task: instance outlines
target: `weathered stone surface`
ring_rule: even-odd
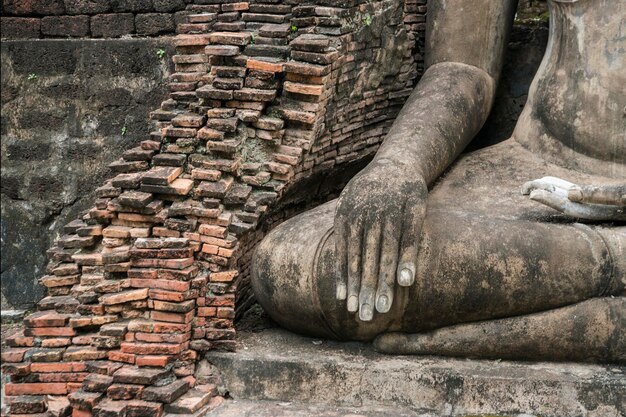
[[[339,406],[395,407],[401,404],[405,407],[438,416],[445,415],[452,408],[457,415],[501,415],[522,413],[534,416],[558,417],[588,413],[602,409],[606,416],[616,416],[624,412],[623,393],[626,388],[626,380],[622,367],[550,363],[532,363],[497,361],[477,361],[427,357],[390,356],[376,353],[369,346],[357,343],[340,343],[301,337],[279,329],[269,329],[259,333],[239,333],[240,348],[236,354],[211,352],[205,356],[216,367],[231,395],[246,399],[312,403]]]
[[[162,403],[169,404],[176,400],[188,390],[190,386],[187,380],[180,379],[164,386],[158,387],[147,387],[143,392],[141,398],[146,401],[160,402]]]
[[[14,397],[8,397],[6,400],[6,405],[9,413],[14,414],[31,414],[42,413],[46,411],[47,407],[47,402],[45,396],[18,396]]]
[[[83,380],[82,389],[88,392],[105,392],[109,386],[113,383],[113,378],[112,376],[97,374],[90,374]]]
[[[173,402],[166,405],[165,410],[166,412],[180,414],[192,414],[199,410],[211,400],[212,396],[210,393],[205,392],[194,389],[191,389]]]
[[[128,148],[135,145],[149,129],[148,112],[157,106],[166,93],[165,80],[170,68],[153,53],[158,47],[169,51],[169,40],[125,39],[93,42],[81,40],[2,41],[2,88],[3,92],[2,113],[15,115],[2,121],[2,222],[13,227],[2,227],[2,280],[3,310],[5,300],[15,306],[31,306],[42,297],[43,291],[37,281],[45,267],[45,251],[52,243],[53,236],[65,225],[93,202],[95,190],[109,173],[106,166]],[[111,77],[123,75],[129,84],[118,88],[111,85]],[[37,81],[24,82],[29,73],[37,74]],[[40,233],[51,225],[55,225],[51,233]],[[125,125],[127,133],[123,136],[119,133]],[[86,100],[94,94],[98,100]],[[2,31],[4,36],[5,26],[3,17]],[[47,175],[55,169],[56,175]]]
[[[165,378],[170,374],[166,369],[140,368],[129,366],[124,366],[113,374],[114,380],[117,383],[132,384],[147,385],[151,385]]]

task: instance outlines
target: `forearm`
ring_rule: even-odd
[[[488,73],[474,66],[458,63],[445,62],[433,65],[426,72],[402,109],[376,156],[372,164],[376,165],[390,163],[407,167],[407,174],[412,172],[422,177],[429,185],[452,163],[481,128],[489,113],[495,92],[495,81]]]

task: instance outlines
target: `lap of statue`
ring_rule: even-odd
[[[626,156],[625,59],[622,29],[626,2],[551,0],[551,34],[547,51],[530,89],[527,102],[511,139],[457,158],[483,125],[493,102],[506,39],[515,11],[516,2],[479,0],[472,14],[455,2],[428,1],[426,71],[397,118],[373,161],[346,186],[339,199],[291,219],[271,232],[257,248],[252,267],[252,283],[259,302],[280,325],[299,333],[345,340],[374,340],[375,346],[383,352],[493,358],[626,362]]]
[[[430,191],[418,254],[415,284],[408,287],[397,286],[391,311],[383,314],[375,313],[372,321],[360,321],[357,314],[347,312],[344,301],[335,298],[335,241],[333,231],[336,200],[289,220],[270,233],[257,248],[253,264],[253,286],[258,300],[275,321],[288,329],[307,335],[345,340],[371,340],[378,336],[375,343],[380,350],[392,353],[413,353],[498,358],[625,362],[626,355],[626,227],[613,224],[583,224],[546,206],[535,203],[521,193],[521,185],[533,178],[554,175],[581,184],[607,185],[618,184],[618,180],[572,171],[546,162],[511,140],[462,156]]]

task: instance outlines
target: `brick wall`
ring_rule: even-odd
[[[137,145],[154,126],[147,116],[168,94],[167,77],[173,68],[169,58],[175,53],[171,37],[156,38],[89,40],[85,39],[7,40],[1,43],[0,161],[1,235],[1,269],[0,292],[1,307],[32,308],[45,294],[44,288],[37,282],[44,272],[47,262],[45,252],[59,235],[63,226],[93,204],[96,189],[110,174],[108,164],[119,158],[124,151]]]
[[[175,33],[177,23],[184,22],[185,10],[190,0],[3,0],[1,24],[2,30],[1,37],[9,39],[58,38],[76,37],[113,38],[130,35],[139,36],[157,36]]]

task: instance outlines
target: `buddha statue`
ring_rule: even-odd
[[[371,163],[347,183],[339,198],[291,219],[274,229],[257,247],[252,266],[252,283],[257,299],[273,319],[286,328],[302,334],[340,340],[373,341],[375,349],[387,353],[510,359],[626,363],[626,108],[626,2],[611,0],[550,0],[550,35],[547,50],[532,84],[526,105],[509,140],[473,152],[461,154],[486,120],[492,106],[508,36],[516,10],[516,0],[432,0],[428,2],[426,70]]]

